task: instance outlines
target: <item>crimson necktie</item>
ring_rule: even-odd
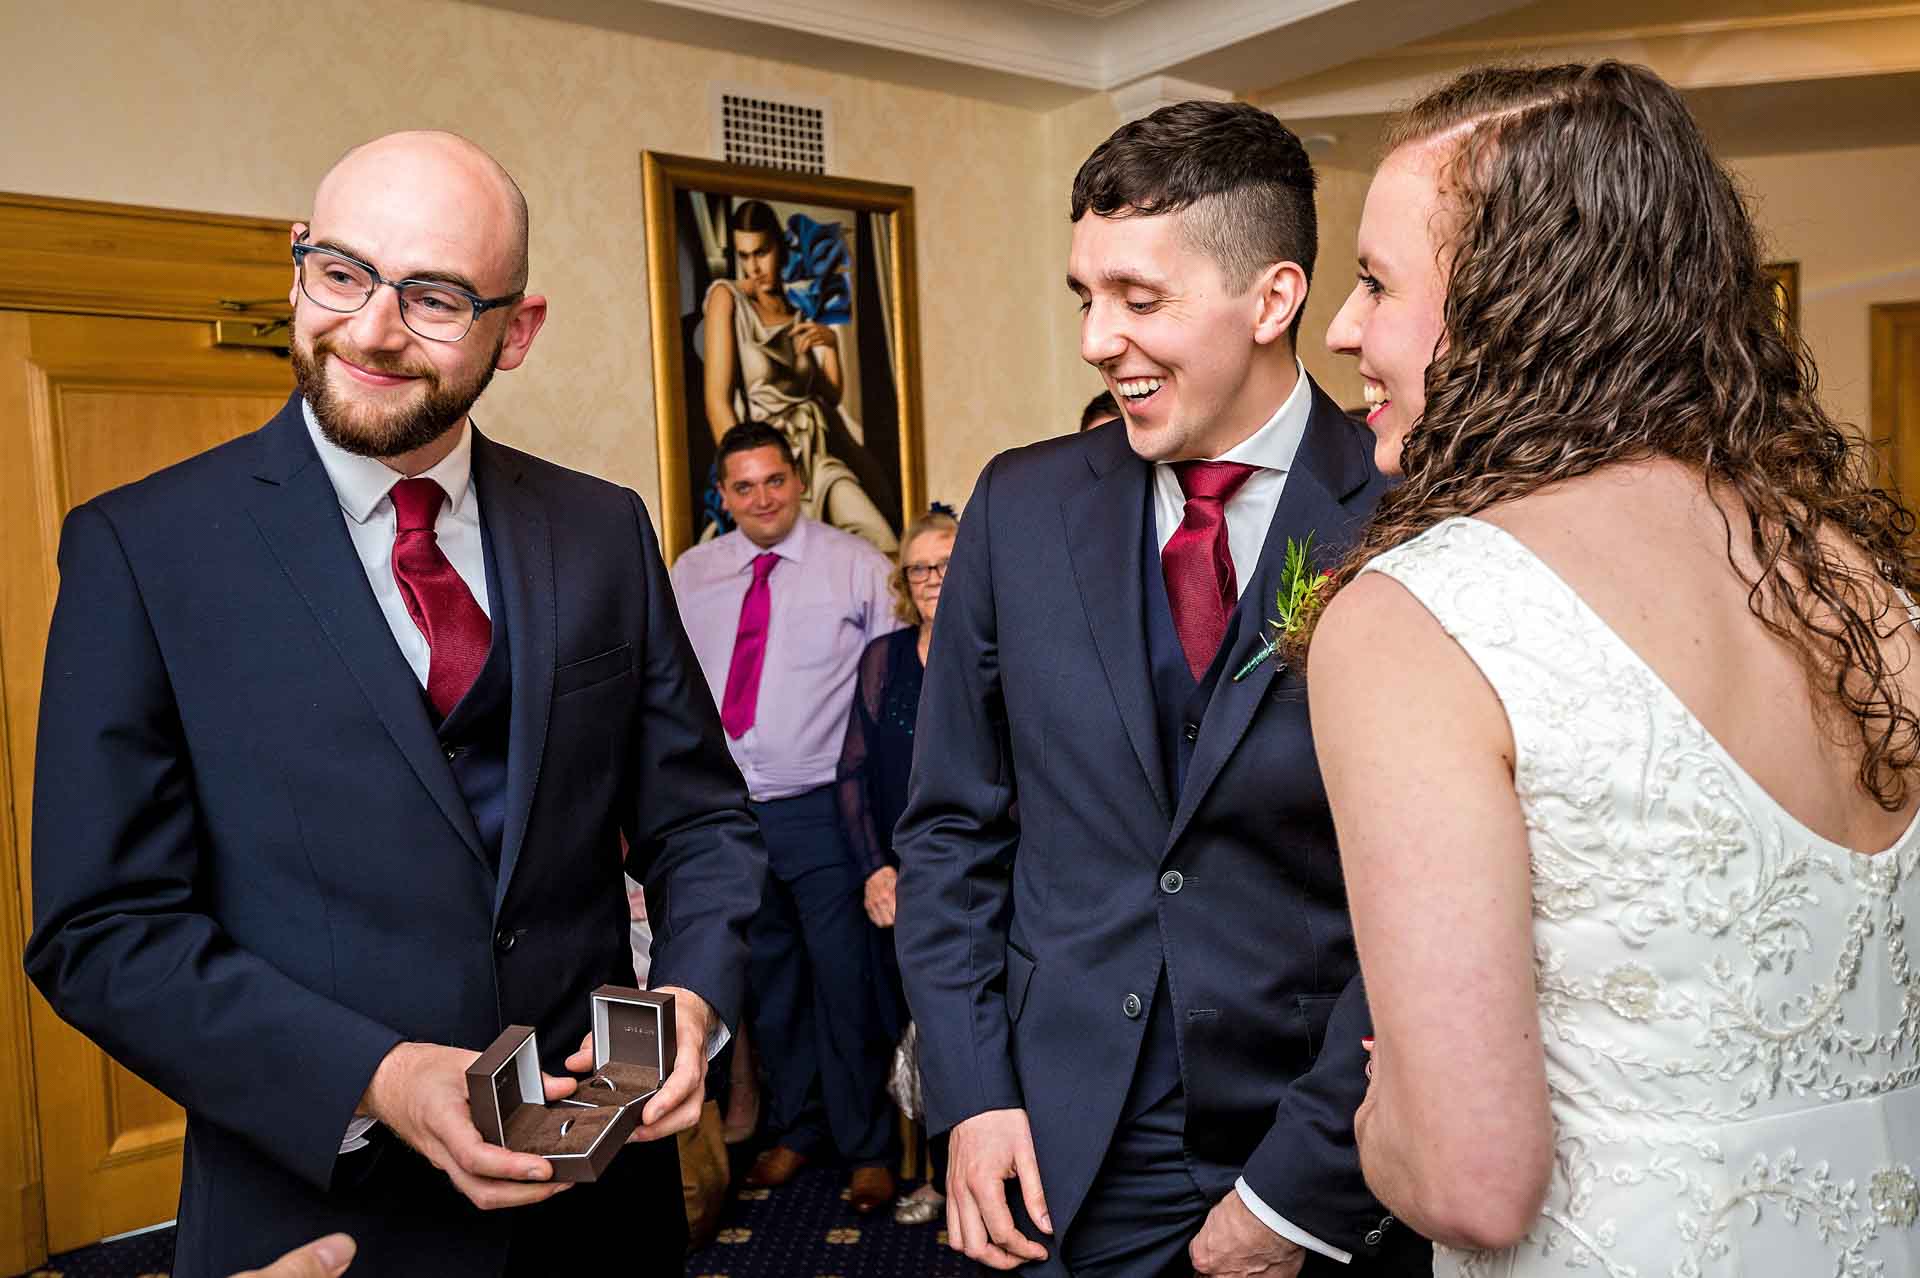
[[[1258,467],[1232,462],[1187,461],[1173,467],[1186,499],[1182,523],[1162,550],[1162,570],[1175,627],[1195,681],[1202,680],[1224,638],[1238,594],[1225,517],[1225,505]]]
[[[752,561],[753,578],[743,599],[721,707],[722,725],[729,736],[737,739],[753,728],[766,646],[770,612],[769,578],[780,559],[774,552],[764,552]]]
[[[427,694],[437,713],[444,719],[472,686],[487,660],[491,635],[490,621],[438,544],[434,524],[445,493],[435,481],[423,477],[399,480],[390,491],[397,521],[391,560],[393,574],[410,617],[428,643],[430,652]]]

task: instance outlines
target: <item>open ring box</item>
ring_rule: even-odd
[[[676,1053],[673,995],[610,985],[595,990],[591,997],[595,1073],[564,1100],[546,1103],[535,1029],[519,1025],[508,1026],[467,1070],[470,1109],[476,1128],[488,1143],[548,1158],[556,1181],[592,1182],[605,1170],[639,1122],[643,1105],[673,1068]]]

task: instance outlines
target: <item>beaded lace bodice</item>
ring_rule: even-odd
[[[1664,683],[1560,578],[1510,534],[1481,520],[1452,518],[1367,564],[1406,586],[1478,666],[1504,704],[1515,742],[1515,783],[1530,839],[1537,990],[1555,1126],[1555,1173],[1539,1221],[1521,1246],[1501,1253],[1436,1252],[1436,1273],[1474,1276],[1582,1272],[1609,1275],[1920,1275],[1920,1087],[1920,977],[1905,945],[1904,922],[1920,903],[1920,818],[1889,849],[1868,857],[1827,841],[1798,822],[1749,776]]]

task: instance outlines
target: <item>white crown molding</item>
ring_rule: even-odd
[[[1146,0],[1025,0],[1025,2],[1084,17],[1104,19],[1112,17],[1143,4]]]
[[[1374,7],[1387,0],[1213,0],[1199,4],[1162,6],[1130,12],[1109,26],[1105,63],[1108,88],[1125,85],[1193,59],[1340,9]]]
[[[1107,96],[1123,122],[1137,120],[1165,106],[1189,100],[1230,101],[1236,95],[1230,90],[1169,76],[1153,76],[1112,91]]]
[[[654,4],[728,20],[751,22],[844,42],[1029,77],[1084,90],[1109,90],[1161,72],[1179,63],[1333,13],[1360,12],[1387,15],[1404,0],[1162,0],[1158,3],[1082,3],[1076,0],[922,0],[907,6],[894,0],[650,0]],[[1500,0],[1484,8],[1512,8],[1521,0]]]
[[[906,6],[875,0],[651,0],[674,8],[794,30],[812,36],[1036,78],[1091,91],[1107,87],[1099,43],[1085,38],[1086,19],[1038,5],[981,0],[965,4],[918,3]]]
[[[1435,38],[1380,52],[1379,57],[1416,57],[1441,53],[1471,53],[1478,54],[1524,52],[1542,49],[1691,36],[1733,35],[1747,32],[1830,26],[1920,16],[1920,2],[1707,20],[1684,20],[1631,27],[1586,29],[1549,35],[1519,35],[1476,40]]]
[[[1556,42],[1533,40],[1523,47],[1537,52],[1550,50],[1553,59],[1585,62],[1613,59],[1645,65],[1682,91],[1920,73],[1920,4],[1876,11],[1870,20],[1858,13],[1844,13],[1832,21],[1755,22],[1732,29],[1717,23],[1683,27],[1660,34],[1637,34]],[[1514,49],[1480,44],[1453,44],[1382,54],[1277,87],[1251,99],[1289,121],[1383,115],[1470,66]]]
[[[1288,121],[1381,113],[1471,62],[1524,50],[1564,58],[1618,57],[1651,65],[1682,88],[1891,74],[1920,63],[1920,0],[1870,6],[1863,0],[1840,0],[1847,6],[1738,19],[1686,20],[1688,0],[1674,0],[1674,20],[1635,29],[1579,30],[1605,22],[1575,0],[1546,23],[1561,28],[1525,36],[1501,34],[1498,15],[1529,6],[1527,0],[1043,0],[537,0],[465,0],[472,3],[840,73],[870,77],[1047,111],[1106,91],[1121,112],[1139,113],[1179,97],[1235,96],[1267,106]],[[1462,39],[1456,32],[1492,19],[1486,38]],[[1184,82],[1188,88],[1148,88],[1149,81]],[[1542,22],[1537,11],[1505,30]]]

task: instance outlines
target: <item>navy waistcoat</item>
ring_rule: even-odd
[[[1240,625],[1239,609],[1234,610],[1220,648],[1201,681],[1194,680],[1176,630],[1163,575],[1154,502],[1154,484],[1150,478],[1142,526],[1144,542],[1142,558],[1148,664],[1154,699],[1156,728],[1165,769],[1167,790],[1178,807],[1205,714]],[[1181,1083],[1176,1032],[1163,968],[1153,999],[1145,1038],[1123,1119],[1131,1119],[1163,1098]]]
[[[490,609],[491,637],[488,658],[471,688],[437,729],[438,737],[496,874],[500,863],[506,814],[509,735],[512,687],[510,644],[497,563],[482,511],[482,541]],[[430,717],[435,713],[423,690],[422,703]]]

